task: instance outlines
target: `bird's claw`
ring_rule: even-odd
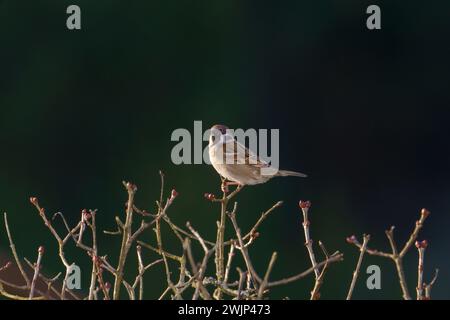
[[[229,192],[228,183],[225,181],[223,181],[221,185],[221,189],[223,193],[224,192],[225,194]]]

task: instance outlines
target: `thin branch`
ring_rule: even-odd
[[[247,240],[254,235],[257,231],[259,227],[265,220],[268,216],[278,208],[282,206],[283,202],[284,201],[278,201],[278,202],[274,204],[271,208],[266,211],[262,213],[260,217],[252,228],[243,238],[243,240]]]
[[[399,255],[402,258],[407,252],[412,245],[413,245],[417,238],[420,231],[421,230],[426,219],[430,214],[430,211],[429,211],[425,208],[421,210],[421,214],[420,218],[416,223],[415,227],[408,240],[405,244]]]
[[[321,267],[331,263],[338,262],[343,260],[343,254],[339,253],[336,253],[336,254],[325,260],[319,263],[317,263],[316,267],[311,267],[305,271],[301,273],[294,276],[279,280],[271,282],[269,282],[267,287],[272,287],[276,286],[283,285],[299,280],[305,277],[314,272],[315,268],[322,268]]]
[[[360,249],[360,253],[356,267],[353,273],[353,275],[349,290],[347,295],[346,300],[351,300],[354,288],[359,274],[363,259],[365,252],[366,252],[368,243],[370,239],[370,235],[363,234],[363,244]]]
[[[141,241],[137,241],[138,244],[152,251],[153,251],[159,255],[163,256],[163,255],[167,258],[180,262],[182,258],[182,257],[168,252],[164,250],[161,250],[150,245]]]
[[[242,292],[245,281],[245,280],[247,277],[247,272],[243,272],[240,268],[237,268],[237,270],[239,274],[239,282],[238,287],[236,300],[241,300],[242,298]]]
[[[430,299],[430,291],[437,277],[437,269],[435,276],[428,286],[426,285],[423,280],[424,262],[425,251],[429,243],[425,240],[421,241],[415,241],[415,245],[418,250],[419,257],[418,258],[418,275],[416,291],[417,295],[417,300],[425,300]],[[426,292],[428,287],[428,295]]]
[[[424,296],[424,284],[423,280],[424,260],[424,255],[426,247],[426,245],[424,246],[419,242],[417,240],[416,244],[418,251],[419,256],[418,261],[418,275],[416,291],[417,296],[417,300],[423,300]]]
[[[155,219],[156,223],[156,226],[154,230],[156,234],[158,250],[162,256],[164,264],[167,284],[174,293],[176,299],[181,299],[180,293],[173,283],[171,279],[171,273],[169,265],[165,251],[163,249],[163,245],[161,231],[161,223],[160,218],[165,215],[166,211],[176,197],[178,193],[174,190],[172,190],[171,196],[166,202],[164,208],[162,205],[163,194],[164,184],[164,174],[160,170],[161,186],[160,199],[157,203],[158,207],[158,213]]]
[[[238,241],[239,246],[238,248],[241,252],[245,262],[248,271],[255,285],[256,286],[258,285],[257,284],[262,282],[262,280],[258,275],[253,266],[250,259],[247,249],[244,244],[241,233],[240,229],[237,224],[236,217],[237,202],[235,202],[234,208],[232,212],[228,214],[229,217],[232,222]]]
[[[203,294],[205,299],[209,299],[211,298],[209,294],[203,286],[203,281],[205,274],[207,266],[208,261],[211,254],[211,252],[207,247],[204,240],[203,239],[196,230],[193,229],[193,228],[188,221],[186,225],[187,226],[191,233],[197,238],[201,245],[204,251],[204,257],[202,261],[201,265],[196,276],[197,284],[194,294],[192,299],[196,301],[201,292]]]
[[[302,223],[304,231],[305,239],[305,245],[307,249],[311,262],[312,265],[314,269],[316,279],[320,276],[320,272],[318,268],[317,269],[317,264],[315,256],[312,245],[313,241],[310,237],[310,229],[309,231],[310,222],[308,218],[308,214],[311,203],[308,201],[300,201],[299,205],[303,214],[303,223]]]
[[[143,262],[141,253],[142,249],[141,246],[138,245],[136,248],[138,260],[138,268],[139,276],[138,274],[139,290],[139,300],[143,300],[144,284],[143,277],[145,270],[145,268]]]
[[[30,287],[29,300],[32,300],[34,296],[36,282],[38,278],[38,275],[40,271],[42,258],[45,250],[44,251],[44,247],[40,246],[38,249],[38,256],[37,261],[34,267],[34,273]]]
[[[122,241],[117,269],[117,274],[116,272],[115,278],[113,294],[113,299],[117,301],[120,297],[120,290],[122,282],[125,263],[130,248],[130,244],[129,240],[132,235],[132,225],[134,197],[137,190],[136,186],[129,182],[123,182],[123,184],[126,189],[128,193],[128,197],[126,213],[126,220],[122,230]]]
[[[275,262],[277,258],[277,254],[278,253],[274,252],[273,253],[270,260],[265,274],[262,282],[259,288],[258,293],[258,299],[262,299],[263,295],[269,280],[269,277],[271,273],[274,266]]]
[[[5,211],[4,216],[4,221],[7,234],[12,254],[23,278],[25,281],[27,286],[29,287],[31,283],[30,284],[30,280],[28,276],[24,270],[17,253],[13,239],[10,230],[7,217],[7,213]]]
[[[325,263],[324,267],[323,267],[319,276],[315,281],[315,283],[312,291],[311,292],[311,300],[318,300],[320,297],[320,289],[322,285],[324,280],[323,280],[329,265],[328,263]],[[328,258],[329,260],[329,256],[327,251],[325,247],[321,241],[319,241],[319,246],[320,246],[327,262]],[[340,252],[336,252],[331,256],[333,256],[339,253]]]
[[[223,281],[225,285],[227,285],[232,262],[233,259],[235,254],[234,255],[235,245],[231,243],[230,247],[227,262],[225,270],[224,279]]]
[[[92,233],[92,241],[93,255],[96,256],[98,255],[97,245],[96,216],[96,212],[95,210],[90,212],[89,214],[83,210],[81,220],[82,222],[91,219],[91,223],[89,225],[90,228]],[[97,281],[97,275],[95,263],[94,259],[92,259],[91,278],[89,289],[89,292],[88,299],[93,301],[94,297],[95,285]],[[78,242],[79,243],[81,242],[80,237]]]
[[[435,274],[432,280],[429,284],[425,284],[425,298],[426,300],[430,300],[431,298],[431,290],[437,279],[439,271],[439,269],[436,269],[435,272]]]

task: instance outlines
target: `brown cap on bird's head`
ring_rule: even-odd
[[[222,134],[226,134],[226,132],[229,128],[227,126],[218,124],[216,125],[215,125],[210,129],[213,131],[217,130],[218,131],[222,133]]]

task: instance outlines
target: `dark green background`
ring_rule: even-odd
[[[428,282],[436,266],[442,270],[432,296],[442,299],[449,298],[449,219],[450,199],[449,142],[450,3],[446,1],[283,1],[44,1],[0,0],[0,210],[8,212],[20,255],[33,259],[40,244],[48,248],[44,261],[45,272],[52,273],[62,270],[56,255],[56,244],[27,200],[32,194],[38,197],[49,213],[63,211],[72,225],[76,223],[82,208],[98,208],[98,223],[102,229],[114,229],[114,215],[122,215],[126,195],[120,181],[129,179],[139,186],[137,204],[152,211],[159,192],[158,169],[165,171],[168,191],[175,186],[180,195],[168,214],[181,225],[188,219],[205,237],[213,240],[219,209],[202,198],[205,192],[219,193],[219,176],[207,165],[172,165],[170,133],[177,128],[193,129],[193,120],[202,120],[205,128],[219,122],[235,128],[280,128],[281,167],[308,173],[309,179],[281,178],[247,189],[240,194],[238,219],[244,231],[253,224],[261,212],[280,199],[286,203],[261,229],[261,236],[251,253],[260,274],[275,249],[280,255],[272,277],[285,277],[309,267],[297,205],[299,198],[312,200],[312,239],[324,241],[329,251],[342,250],[346,262],[331,267],[322,290],[323,299],[344,299],[357,257],[357,251],[345,242],[346,235],[371,233],[371,246],[389,250],[383,231],[394,223],[398,240],[404,242],[423,206],[433,211],[420,238],[430,242],[425,265],[425,278]],[[363,265],[378,264],[382,267],[382,290],[367,291],[364,272],[355,290],[355,298],[392,299],[402,297],[392,263],[368,256]],[[161,265],[147,274],[146,298],[156,298],[164,288],[164,271]],[[274,290],[273,297],[307,298],[312,279]],[[365,27],[367,5],[377,3],[382,8],[382,30],[370,31]],[[82,31],[66,30],[66,8],[70,4],[78,4],[82,11]],[[405,261],[411,295],[415,294],[417,253],[414,247]],[[104,235],[99,240],[102,255],[118,250],[120,239]],[[68,256],[88,271],[89,260],[82,252],[68,248]],[[7,240],[3,230],[0,234],[1,263],[8,259]],[[135,252],[131,252],[129,276],[134,278]],[[177,251],[175,239],[169,238],[169,249]],[[86,289],[89,271],[83,272],[83,284]],[[147,262],[156,256],[146,251]]]

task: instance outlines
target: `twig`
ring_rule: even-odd
[[[38,256],[37,261],[34,267],[34,273],[30,287],[29,300],[32,300],[34,296],[36,282],[38,278],[38,275],[40,271],[42,258],[45,250],[43,246],[40,246],[38,249]]]
[[[238,186],[234,191],[227,195],[227,188],[223,187],[227,181],[222,177],[222,188],[223,194],[221,199],[212,199],[213,202],[220,202],[221,205],[220,220],[217,224],[217,230],[215,258],[216,271],[216,275],[218,282],[223,282],[225,270],[224,263],[224,245],[225,247],[224,239],[226,223],[227,206],[229,201],[238,193],[242,190],[243,186]],[[221,290],[217,290],[214,295],[216,299],[221,300],[222,291]]]
[[[408,240],[405,244],[399,255],[402,259],[404,256],[412,245],[413,245],[417,238],[420,231],[421,230],[426,219],[430,214],[430,211],[425,208],[421,210],[421,214],[420,218],[416,223],[415,227]]]
[[[245,280],[247,277],[247,272],[243,272],[240,268],[237,268],[237,270],[239,274],[239,282],[238,287],[236,300],[241,300],[242,296],[242,292],[245,281]]]
[[[319,263],[317,263],[316,268],[311,267],[305,271],[299,274],[283,279],[271,282],[268,283],[267,287],[272,287],[276,286],[283,285],[299,280],[305,277],[314,272],[315,269],[320,268],[324,265],[344,260],[343,259],[343,254],[339,253],[336,253],[327,259]]]
[[[163,249],[163,245],[161,231],[161,227],[160,218],[165,214],[167,209],[171,204],[176,197],[178,193],[174,190],[172,190],[171,196],[166,202],[164,208],[162,205],[163,194],[164,182],[164,174],[160,170],[161,186],[160,199],[158,203],[158,212],[156,220],[156,226],[154,230],[156,234],[158,249],[163,259],[166,275],[166,280],[170,289],[173,291],[176,299],[181,299],[181,297],[178,290],[173,283],[171,279],[171,273],[169,265],[165,251]]]
[[[191,239],[196,240],[198,239],[195,236],[184,230],[172,222],[168,216],[167,217],[167,214],[163,216],[163,219],[169,226],[178,238],[183,241],[181,238],[181,235],[183,235]],[[206,244],[214,246],[216,244],[212,242],[205,239],[204,240],[204,241]]]
[[[197,285],[192,299],[197,300],[200,293],[201,291],[204,295],[206,294],[205,298],[210,300],[210,297],[206,290],[204,289],[203,284],[203,279],[205,275],[207,265],[211,252],[207,247],[203,239],[196,230],[193,229],[189,222],[188,221],[186,225],[191,232],[197,238],[201,245],[204,251],[204,257],[202,261],[201,265],[196,276],[197,281]]]
[[[303,223],[302,223],[304,231],[305,239],[305,245],[307,249],[311,262],[312,265],[315,270],[314,269],[316,279],[320,276],[320,272],[318,268],[317,269],[317,264],[315,256],[312,245],[312,240],[310,237],[310,229],[309,231],[310,222],[308,218],[308,214],[311,203],[308,201],[301,201],[300,200],[299,205],[303,214]]]
[[[255,287],[260,283],[262,282],[262,280],[258,275],[253,267],[249,256],[248,251],[244,244],[241,233],[240,229],[237,224],[236,218],[237,202],[235,202],[234,208],[232,212],[228,214],[229,217],[232,222],[238,241],[239,246],[238,248],[241,252],[245,262],[248,271],[250,276],[253,280]]]
[[[170,292],[171,288],[168,286],[163,292],[158,299],[159,300],[165,299],[163,298]]]
[[[8,261],[5,265],[0,267],[0,272],[1,272],[5,270],[10,268],[12,264],[11,261]]]
[[[4,289],[2,282],[0,282],[0,295],[2,295],[7,298],[14,300],[29,300],[29,297],[24,297],[22,296],[9,293]],[[45,296],[41,296],[37,297],[33,297],[32,300],[44,300],[45,298]]]
[[[437,268],[435,271],[435,274],[432,280],[429,284],[424,284],[425,286],[425,298],[426,300],[430,300],[431,298],[431,290],[437,279],[439,271]]]
[[[424,300],[424,283],[423,279],[424,263],[424,257],[425,251],[428,245],[427,240],[422,240],[424,241],[416,241],[416,243],[415,244],[418,250],[418,275],[416,291],[417,296],[417,300]]]
[[[143,277],[145,270],[144,264],[143,264],[141,252],[142,250],[141,246],[138,245],[136,248],[138,260],[138,268],[139,276],[138,274],[139,284],[139,300],[143,300],[144,284]]]
[[[328,263],[325,263],[318,278],[315,281],[315,283],[312,291],[311,292],[311,300],[318,300],[320,297],[320,289],[323,283],[323,280],[329,265]],[[321,241],[319,241],[319,245],[321,248],[326,260],[324,261],[329,261],[329,256],[327,251],[325,247]],[[332,257],[338,254],[339,254],[339,252],[335,252],[332,256]]]
[[[7,234],[12,254],[23,278],[25,281],[28,288],[31,285],[30,280],[28,276],[24,270],[17,253],[13,239],[10,230],[7,217],[7,213],[5,211],[4,216],[4,221]]]
[[[283,202],[284,201],[278,201],[278,202],[274,204],[271,208],[261,214],[260,218],[258,220],[252,228],[243,238],[243,240],[247,240],[254,235],[257,231],[259,227],[270,214],[276,210],[274,209],[276,209],[282,206]]]
[[[363,234],[363,243],[360,249],[360,253],[356,267],[353,273],[353,275],[349,290],[347,295],[346,300],[351,300],[351,299],[356,282],[359,274],[363,259],[365,252],[366,252],[368,243],[370,239],[370,235]]]
[[[96,223],[96,211],[91,211],[88,215],[87,211],[83,210],[82,213],[81,221],[83,222],[87,221],[87,223],[90,217],[92,223],[88,223],[92,233],[92,240],[93,256],[97,256],[98,252],[97,251],[97,246]],[[88,300],[93,300],[94,298],[95,285],[97,281],[97,276],[96,267],[94,259],[91,259],[92,261],[91,278],[90,282]],[[82,241],[78,241],[79,243]]]
[[[281,207],[283,203],[283,201],[279,201],[276,203],[270,208],[261,214],[260,218],[258,220],[251,229],[243,238],[244,241],[248,241],[245,246],[248,246],[259,236],[258,229],[260,226],[275,209]],[[224,246],[232,245],[235,241],[235,239],[231,239],[229,240],[224,242]]]
[[[181,260],[181,256],[178,256],[174,254],[168,252],[164,250],[161,250],[150,245],[146,243],[141,241],[137,241],[138,244],[152,251],[153,251],[162,256],[164,255],[167,258],[180,262]]]
[[[120,299],[120,288],[122,283],[123,275],[124,268],[129,249],[129,240],[132,235],[132,225],[133,211],[134,197],[137,190],[136,186],[129,182],[122,182],[128,193],[128,197],[125,223],[122,230],[122,241],[117,269],[117,273],[115,277],[113,296],[114,301]]]
[[[220,201],[221,205],[220,221],[218,222],[216,244],[216,253],[215,257],[216,271],[217,280],[220,282],[223,281],[225,269],[224,271],[224,238],[226,223],[226,218],[227,206],[230,199],[240,191],[243,187],[238,186],[235,191],[234,191],[227,196],[226,190],[224,190],[222,198]],[[219,300],[222,294],[219,290],[216,295]],[[223,179],[222,184],[226,182]]]
[[[224,279],[223,281],[225,285],[227,285],[229,277],[229,273],[231,268],[232,261],[234,256],[235,245],[231,243],[230,247],[227,262],[225,270]]]
[[[258,299],[260,299],[262,298],[266,287],[268,283],[270,274],[274,266],[275,262],[277,258],[277,254],[275,251],[272,255],[270,260],[265,274],[262,282],[259,288],[258,293]]]

